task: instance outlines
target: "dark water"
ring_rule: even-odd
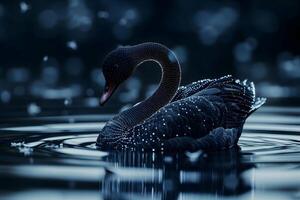
[[[281,107],[265,107],[248,119],[239,142],[240,149],[234,149],[222,152],[200,152],[180,154],[125,152],[103,152],[96,149],[95,142],[98,132],[110,115],[88,115],[21,118],[14,121],[13,125],[3,125],[0,129],[0,199],[29,199],[34,200],[43,197],[47,199],[89,199],[216,199],[300,199],[300,107],[285,108]]]

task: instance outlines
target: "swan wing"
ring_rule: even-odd
[[[237,143],[242,131],[242,128],[247,117],[264,103],[265,99],[255,99],[255,91],[254,84],[246,81],[240,82],[228,76],[210,82],[198,92],[189,93],[189,96],[169,103],[140,124],[129,130],[126,139],[123,140],[126,146],[139,147],[146,149],[158,148],[165,149],[183,149],[188,150],[205,149],[216,150],[229,148],[233,146]]]
[[[228,109],[228,115],[226,123],[228,127],[237,127],[251,114],[259,108],[266,102],[266,98],[256,98],[255,89],[254,83],[246,80],[242,81],[235,79],[230,75],[224,76],[218,79],[207,79],[196,82],[179,88],[177,92],[172,101],[173,102],[185,99],[192,96],[202,96],[208,98],[209,100],[214,96],[222,97],[224,106]]]

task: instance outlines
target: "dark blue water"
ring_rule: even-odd
[[[69,113],[62,115],[24,117],[9,119],[2,119],[2,125],[0,129],[0,199],[29,200],[40,199],[45,196],[49,199],[145,199],[276,199],[300,199],[300,107],[271,107],[265,106],[248,119],[239,142],[239,148],[221,152],[200,152],[176,154],[175,150],[172,154],[158,153],[124,152],[105,152],[97,150],[95,143],[98,132],[106,121],[111,115],[96,114],[84,115],[73,115]]]

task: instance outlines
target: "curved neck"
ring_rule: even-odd
[[[162,107],[170,102],[174,96],[180,84],[181,72],[180,65],[175,54],[171,50],[164,46],[160,44],[156,43],[144,43],[136,46],[129,47],[129,51],[137,67],[141,65],[143,62],[150,61],[154,61],[158,63],[162,71],[162,75],[160,83],[158,88],[152,96],[131,108],[123,112],[119,115],[114,118],[113,121],[118,123],[122,128],[129,129],[140,123],[148,118]]]

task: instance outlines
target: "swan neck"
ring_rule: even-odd
[[[176,56],[172,51],[163,45],[156,43],[146,43],[130,47],[131,51],[132,57],[136,63],[137,68],[144,62],[149,61],[155,61],[161,68],[162,73],[160,82],[158,87],[156,91],[148,98],[130,109],[126,110],[116,117],[118,124],[122,124],[123,128],[129,129],[142,122],[171,101],[175,94],[180,84],[181,76],[181,70],[180,65]]]

